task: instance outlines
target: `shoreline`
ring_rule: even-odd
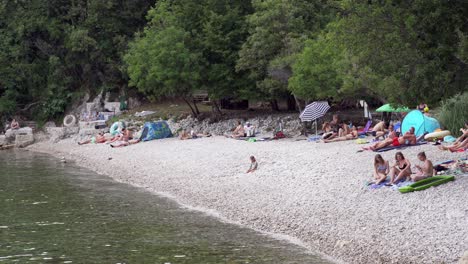
[[[78,165],[108,176],[119,182],[130,184],[176,201],[187,209],[201,211],[229,223],[248,227],[279,239],[285,239],[304,248],[311,253],[336,262],[363,263],[379,263],[383,262],[408,263],[457,262],[468,248],[468,203],[465,190],[468,185],[468,177],[458,177],[456,181],[429,190],[404,195],[390,189],[368,191],[363,185],[363,181],[372,177],[370,173],[374,152],[354,153],[360,146],[353,141],[323,144],[289,140],[251,143],[215,137],[184,141],[173,139],[156,140],[120,149],[113,149],[106,145],[93,145],[79,146],[70,139],[53,144],[43,142],[32,145],[26,149],[72,160]],[[439,151],[433,146],[425,145],[402,150],[413,162],[417,152],[425,150],[431,160],[436,161],[459,157],[463,155]],[[244,174],[248,164],[248,157],[253,154],[259,161],[259,170],[253,174]],[[391,160],[395,150],[384,154],[384,158]],[[445,227],[452,222],[456,225],[452,228]]]

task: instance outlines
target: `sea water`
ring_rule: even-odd
[[[184,209],[174,202],[134,187],[116,182],[108,177],[99,175],[72,163],[64,163],[48,155],[32,153],[27,151],[0,151],[0,263],[159,263],[163,264],[190,263],[326,263],[329,262],[309,253],[303,248],[236,225],[224,223],[215,218],[199,212]]]

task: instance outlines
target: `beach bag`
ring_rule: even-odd
[[[279,131],[275,134],[274,138],[277,139],[285,138],[285,136],[283,132],[281,131]]]
[[[368,141],[364,139],[360,138],[355,141],[357,144],[364,144],[368,143]]]

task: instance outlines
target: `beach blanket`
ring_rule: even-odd
[[[468,176],[468,172],[467,165],[468,167],[468,162],[466,158],[460,158],[462,159],[454,160],[450,160],[434,163],[434,168],[437,172],[437,174],[460,176]],[[447,166],[442,166],[442,165],[446,165]]]
[[[371,183],[370,184],[367,180],[365,183],[366,187],[367,185],[368,190],[374,190],[379,189],[384,187],[391,188],[394,190],[398,190],[398,188],[412,184],[415,182],[407,181],[401,181],[391,186],[387,186],[386,183],[387,185],[390,181],[390,179],[388,176],[387,179],[383,182],[379,184]]]
[[[427,144],[427,142],[417,142],[416,144],[412,145],[404,145],[394,146],[390,146],[376,150],[373,151],[375,152],[384,152],[395,149],[404,149],[408,147],[417,146]]]
[[[310,142],[313,142],[321,140],[321,136],[312,136],[308,138],[309,143]]]

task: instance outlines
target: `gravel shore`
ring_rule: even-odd
[[[370,190],[363,183],[371,178],[374,153],[369,151],[357,153],[361,146],[352,141],[325,144],[289,139],[267,142],[248,142],[216,137],[191,140],[166,139],[142,143],[123,148],[113,149],[106,145],[89,145],[79,146],[69,139],[53,144],[43,142],[32,145],[28,149],[74,160],[80,165],[109,176],[120,182],[129,183],[172,198],[186,206],[212,213],[230,221],[263,231],[297,239],[307,248],[327,255],[340,262],[355,263],[456,263],[468,249],[468,177],[459,177],[454,181],[425,191],[403,194],[389,188]],[[431,145],[422,145],[401,150],[413,164],[417,163],[417,152],[425,151],[428,158],[434,162],[465,157],[466,154],[444,152]],[[250,175],[245,173],[249,166],[249,155],[254,155],[259,163],[259,170]],[[384,159],[393,163],[396,150],[382,153]]]

